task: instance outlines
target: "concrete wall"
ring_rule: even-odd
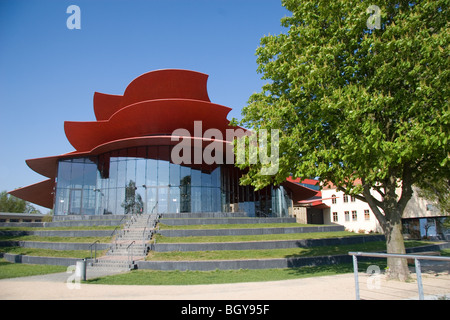
[[[307,209],[304,207],[293,207],[293,215],[296,219],[296,222],[300,224],[307,224]]]
[[[42,257],[22,255],[4,253],[3,257],[8,261],[14,263],[34,264],[55,265],[67,266],[76,265],[76,262],[82,259],[69,258],[47,257]],[[92,260],[87,259],[88,264]]]
[[[317,239],[292,240],[280,241],[281,240],[273,241],[226,242],[208,243],[156,243],[153,248],[155,252],[186,251],[203,251],[226,250],[262,250],[304,247],[324,246],[343,245],[385,240],[384,236],[380,235],[375,235],[373,236],[356,236],[335,238]]]
[[[163,218],[159,220],[163,224],[175,226],[176,225],[191,225],[214,224],[243,224],[274,223],[295,223],[295,218],[246,218],[243,217],[239,218],[178,218],[174,219],[168,218]]]
[[[431,217],[440,215],[440,211],[436,207],[434,203],[430,201],[423,198],[419,197],[418,193],[419,189],[415,187],[412,188],[414,192],[412,197],[405,208],[403,215],[403,218],[414,218]]]
[[[0,247],[11,247],[16,246],[27,248],[49,249],[52,250],[90,250],[91,243],[74,243],[52,242],[25,241],[0,241]],[[109,248],[110,244],[95,243],[97,250],[105,250]]]
[[[194,230],[196,229],[188,230],[159,230],[158,233],[164,236],[169,237],[179,237],[202,236],[226,236],[249,235],[278,234],[306,233],[319,232],[327,232],[344,231],[345,227],[337,225],[332,225],[328,226],[324,225],[325,226],[297,227],[289,227],[267,228],[236,229],[202,229]]]

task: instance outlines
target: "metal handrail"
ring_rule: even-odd
[[[431,256],[425,255],[401,254],[375,253],[359,252],[349,252],[348,254],[352,256],[353,262],[354,271],[355,287],[355,291],[356,299],[358,300],[360,299],[359,290],[358,269],[357,258],[358,256],[367,257],[390,258],[399,258],[414,259],[415,263],[415,268],[418,286],[419,300],[424,300],[423,286],[422,281],[420,260],[426,260],[445,261],[450,262],[450,257]]]
[[[136,241],[132,241],[127,247],[126,249],[127,251],[129,264],[131,264],[133,260],[133,258],[132,260],[133,256],[132,251],[131,253],[129,249],[135,242]],[[131,256],[131,260],[130,258]]]
[[[101,241],[97,240],[96,241],[91,244],[90,243],[89,249],[90,247],[90,257],[92,260],[92,247],[93,245],[95,249],[93,250],[95,250],[94,261],[96,260],[96,256],[97,250],[96,243],[98,243]]]
[[[145,236],[145,234],[147,227],[144,227],[144,228],[142,235],[142,239],[144,245],[145,243],[145,239],[146,241]]]
[[[446,261],[450,261],[450,257],[434,256],[424,255],[402,254],[396,254],[378,253],[356,252],[350,252],[347,254],[354,256],[378,257],[383,258],[403,258],[429,260]]]
[[[111,237],[114,237],[116,234],[117,230],[123,230],[119,228],[123,227],[121,226],[117,226],[111,234]],[[120,233],[119,234],[120,236]]]
[[[113,245],[116,250],[118,246],[117,243],[118,237],[120,236],[120,233],[116,235],[114,239],[114,245]],[[116,227],[113,232],[112,234],[112,238],[115,235],[116,231],[119,227]],[[120,229],[121,231],[123,230],[121,229]]]

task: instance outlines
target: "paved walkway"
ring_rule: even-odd
[[[263,282],[211,285],[169,286],[111,285],[83,284],[68,284],[67,280],[72,275],[66,272],[42,276],[35,276],[0,280],[0,301],[9,299],[22,300],[36,299],[41,300],[94,300],[98,299],[107,300],[125,300],[129,299],[138,300],[355,300],[354,274],[347,274],[291,280]],[[409,282],[387,281],[383,275],[379,275],[378,278],[369,277],[364,273],[359,274],[360,295],[362,299],[389,300],[414,299],[418,298],[417,282],[413,281]],[[447,294],[446,298],[450,300],[450,276],[448,271],[439,273],[423,273],[424,295],[430,299],[435,299]]]

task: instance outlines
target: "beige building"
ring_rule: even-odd
[[[348,195],[332,186],[326,186],[321,189],[316,196],[306,201],[302,201],[294,206],[293,213],[299,223],[318,224],[337,224],[345,226],[346,230],[353,232],[360,233],[382,232],[381,226],[367,203]],[[403,218],[403,229],[405,237],[414,238],[421,238],[425,236],[438,236],[445,237],[446,230],[443,230],[442,221],[446,217],[441,214],[434,204],[426,199],[419,197],[417,188],[414,188],[414,192],[404,211]],[[373,195],[379,199],[379,195],[374,191]]]
[[[382,231],[378,221],[367,203],[345,194],[341,191],[337,191],[336,188],[325,188],[321,190],[323,202],[327,207],[323,209],[324,223],[327,224],[334,223],[342,225],[349,231],[361,233],[378,232]]]

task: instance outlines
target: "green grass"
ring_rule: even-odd
[[[230,236],[201,236],[179,237],[168,237],[160,235],[156,235],[156,243],[179,243],[220,242],[232,242],[255,241],[289,240],[316,239],[339,237],[361,236],[362,235],[346,231],[338,231],[336,232],[327,232],[305,233],[279,234],[246,235]]]
[[[40,275],[52,273],[63,272],[67,270],[67,267],[63,266],[40,265],[20,264],[10,263],[4,259],[0,259],[0,279],[12,278],[28,276],[36,275]]]
[[[188,261],[211,260],[232,260],[255,259],[266,259],[285,258],[304,257],[346,254],[350,251],[366,251],[370,252],[387,250],[385,241],[367,242],[369,243],[347,245],[331,246],[325,246],[301,248],[274,249],[266,250],[228,250],[206,251],[195,251],[183,252],[179,251],[165,252],[152,252],[147,256],[146,260],[151,261]],[[405,241],[405,247],[411,247],[420,246],[428,244],[430,242],[414,241]]]
[[[13,247],[0,247],[0,253],[6,253],[24,255],[34,256],[51,257],[76,258],[82,259],[86,258],[90,258],[90,250],[59,250],[43,249],[35,248]],[[97,251],[97,256],[101,256],[103,253],[103,251]]]
[[[81,226],[59,227],[0,227],[0,231],[30,231],[43,230],[47,231],[58,230],[113,230],[118,226],[107,226],[102,225],[98,226]]]
[[[251,270],[247,269],[231,270],[199,271],[165,271],[143,270],[135,270],[128,273],[88,280],[87,283],[94,284],[125,285],[186,285],[217,284],[247,282],[253,282],[274,281],[296,279],[341,274],[354,272],[352,264],[337,264],[339,265],[308,266],[297,268],[273,269],[259,269]],[[370,264],[375,262],[369,263],[359,263],[359,270],[364,272]],[[385,267],[385,263],[381,262],[376,264],[383,270]]]
[[[97,240],[101,243],[111,243],[111,237],[70,237],[48,236],[24,235],[22,236],[0,236],[0,241],[27,241],[48,242],[52,242],[75,243],[92,243]]]

